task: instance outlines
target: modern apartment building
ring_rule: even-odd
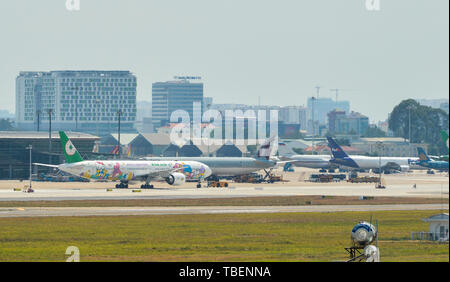
[[[68,130],[98,134],[102,135],[117,131],[120,116],[121,131],[126,132],[134,131],[133,127],[136,119],[136,77],[130,71],[51,71],[49,72],[21,72],[16,79],[16,126],[22,130],[48,130],[50,115],[52,122],[52,130]]]

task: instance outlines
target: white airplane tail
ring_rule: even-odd
[[[277,151],[278,151],[278,136],[273,136],[268,139],[259,147],[257,156],[259,157],[257,158],[264,158],[268,160],[275,156]]]
[[[293,148],[288,147],[286,143],[282,142],[279,142],[278,145],[278,152],[279,156],[283,157],[287,157],[297,154],[291,149]]]

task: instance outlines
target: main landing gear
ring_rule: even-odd
[[[149,176],[145,179],[145,183],[141,185],[141,189],[153,189],[154,187],[154,185],[151,185],[150,182],[152,179],[153,178]]]
[[[117,188],[120,189],[118,188],[127,189],[128,187],[128,183],[122,182],[120,183],[115,185],[115,188]]]

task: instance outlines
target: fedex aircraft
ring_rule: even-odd
[[[418,160],[417,164],[426,168],[433,169],[441,171],[448,171],[449,169],[449,165],[448,161],[437,161],[433,160],[427,155],[423,149],[419,147],[418,150],[419,158],[419,162]]]
[[[390,169],[402,171],[410,171],[411,166],[418,167],[415,164],[418,158],[396,157],[381,157],[358,156],[359,155],[351,156],[347,155],[339,145],[330,137],[328,137],[327,140],[333,156],[333,158],[329,161],[334,164],[352,169],[363,169],[367,170],[372,169],[379,169],[381,165],[381,170],[388,170]]]
[[[200,181],[211,175],[211,169],[205,164],[195,161],[139,161],[121,160],[85,161],[65,133],[61,131],[59,132],[66,163],[57,165],[35,163],[35,165],[58,168],[59,170],[88,179],[116,181],[120,181],[120,184],[116,184],[116,188],[128,188],[128,181],[137,180],[146,181],[140,188],[154,188],[149,182],[154,179],[165,179],[169,185],[182,185],[187,179]]]

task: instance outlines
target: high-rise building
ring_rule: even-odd
[[[191,120],[193,120],[193,103],[196,102],[200,103],[200,107],[202,107],[203,101],[203,83],[199,82],[190,82],[194,79],[199,79],[199,77],[175,77],[177,80],[164,82],[156,82],[152,84],[152,120],[155,129],[156,129],[169,123],[172,112],[179,110],[183,110],[187,112]]]
[[[449,102],[447,101],[440,104],[440,109],[441,109],[447,113],[448,115],[449,113]]]
[[[206,110],[210,109],[213,104],[213,98],[211,97],[204,97],[203,102],[203,108],[206,112]]]
[[[16,79],[16,126],[22,130],[48,130],[50,117],[49,110],[51,110],[52,130],[68,130],[93,133],[101,135],[117,131],[119,116],[120,120],[121,131],[126,132],[134,131],[133,125],[136,119],[136,78],[130,71],[51,71],[49,72],[21,72]]]
[[[350,101],[336,101],[329,98],[316,98],[310,97],[312,98],[308,98],[307,105],[309,112],[309,119],[319,123],[321,125],[327,124],[327,117],[328,113],[336,109],[344,111],[349,114],[350,110]]]
[[[304,107],[300,106],[287,106],[285,107],[281,107],[279,111],[279,121],[283,122],[287,124],[299,124],[301,130],[306,130],[307,128],[308,118],[307,120],[308,114],[308,109]]]
[[[346,116],[345,111],[337,110],[336,109],[328,113],[328,130],[330,133],[334,133],[338,132],[337,130],[338,126],[338,122],[337,124],[338,119],[343,118]]]
[[[449,99],[447,98],[443,98],[439,99],[416,99],[417,102],[423,106],[428,106],[434,108],[440,108],[442,103],[448,103],[449,101]]]
[[[340,111],[334,110],[328,114],[329,119],[329,123],[328,128],[329,132],[333,134],[346,134],[357,135],[361,136],[366,132],[369,126],[369,121],[368,117],[356,112],[351,112],[350,114],[346,115],[344,111]]]

